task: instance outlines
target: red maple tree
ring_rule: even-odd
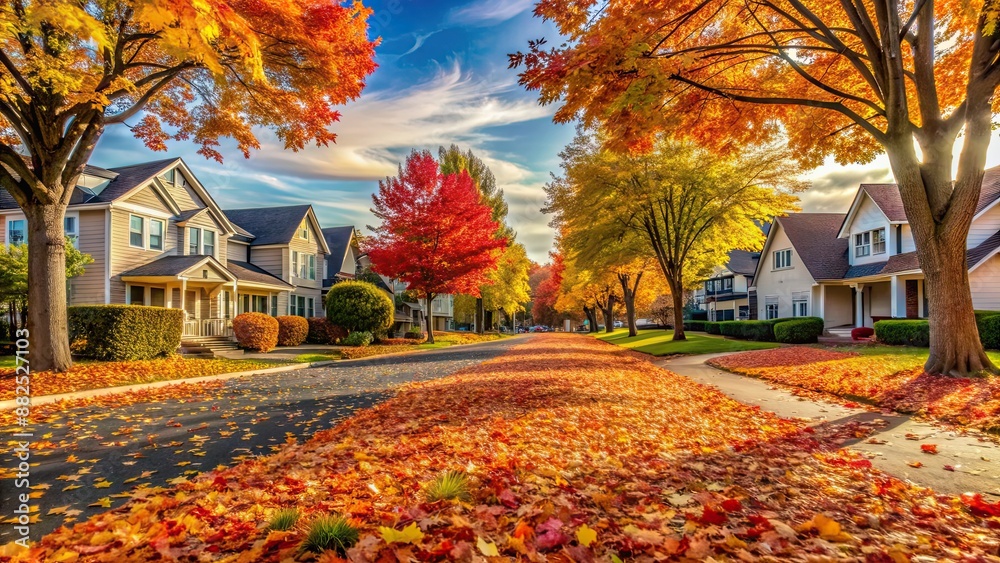
[[[479,297],[479,287],[487,281],[487,274],[495,268],[501,251],[507,244],[506,238],[495,238],[499,225],[491,218],[492,209],[484,203],[471,177],[464,171],[457,174],[441,174],[439,164],[429,152],[413,150],[397,175],[380,182],[378,193],[373,196],[374,207],[371,212],[382,221],[377,228],[369,227],[375,234],[367,241],[366,250],[374,271],[405,283],[425,299],[428,342],[434,342],[431,303],[436,295],[451,293],[464,293]]]
[[[544,278],[541,279],[533,293],[532,315],[535,323],[540,324],[552,325],[557,323],[559,315],[555,308],[555,304],[560,294],[563,274],[565,267],[561,253],[551,253],[552,263],[541,267],[540,270],[544,270]]]

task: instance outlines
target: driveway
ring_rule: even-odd
[[[727,354],[713,354],[681,357],[653,362],[657,365],[704,384],[713,385],[732,398],[747,404],[759,406],[782,417],[807,419],[812,424],[842,425],[853,421],[870,422],[882,419],[881,429],[861,440],[848,441],[845,445],[864,454],[880,470],[923,486],[931,487],[939,492],[958,495],[967,492],[987,493],[995,499],[1000,497],[1000,445],[974,432],[960,433],[906,415],[850,405],[845,399],[838,402],[816,401],[797,396],[788,390],[759,379],[726,372],[704,364],[706,360]],[[938,453],[933,455],[920,451],[923,444],[935,444]]]
[[[304,440],[319,430],[330,428],[359,409],[370,407],[388,398],[399,384],[442,377],[498,356],[525,339],[516,338],[392,357],[383,357],[281,373],[257,375],[228,380],[219,389],[193,396],[185,402],[139,403],[112,409],[81,408],[65,411],[60,419],[34,427],[34,434],[58,446],[33,452],[30,479],[36,490],[37,520],[30,529],[33,541],[57,527],[125,503],[137,487],[169,486],[169,481],[232,464],[252,456],[267,455],[289,440]],[[3,521],[13,517],[12,479],[1,479],[0,503]],[[12,524],[0,525],[0,546],[15,538]],[[10,448],[3,448],[2,467],[17,467]]]

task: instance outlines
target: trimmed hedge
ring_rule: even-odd
[[[278,343],[279,323],[275,318],[263,313],[255,312],[239,314],[233,320],[233,330],[239,344],[242,348],[262,352],[267,352],[273,349]]]
[[[327,317],[334,325],[342,327],[350,333],[359,332],[368,332],[376,335],[385,333],[392,325],[395,310],[392,300],[384,291],[369,283],[356,281],[344,281],[332,286],[326,298]]]
[[[688,331],[692,331],[703,332],[706,330],[706,321],[694,320],[688,320],[683,325],[684,330]]]
[[[321,317],[311,317],[307,319],[308,327],[308,333],[306,341],[311,344],[319,344],[332,345],[337,344],[348,335],[346,330],[331,323],[328,319]]]
[[[121,361],[144,360],[174,353],[180,345],[182,335],[184,312],[180,309],[131,305],[96,305],[92,306],[74,306],[68,308],[68,324],[70,341],[74,350],[83,356],[106,361]]]
[[[704,329],[706,333],[716,335],[721,335],[721,323],[712,321],[704,321]]]
[[[773,330],[776,341],[782,343],[796,344],[815,343],[824,330],[824,324],[823,320],[815,317],[806,317],[774,324]]]
[[[927,320],[905,319],[878,320],[874,325],[876,339],[882,343],[892,345],[905,345],[923,347],[929,347],[929,324]]]
[[[346,346],[363,347],[368,346],[374,339],[372,333],[365,331],[356,331],[349,334],[347,337],[342,340],[342,344]]]
[[[276,316],[279,325],[277,345],[281,346],[297,346],[304,343],[309,333],[309,323],[306,318],[299,316]]]
[[[976,322],[981,341],[984,347],[988,349],[1000,349],[1000,311],[975,311]]]
[[[404,333],[404,337],[408,339],[417,339],[422,341],[426,339],[426,334],[419,328],[412,328]]]

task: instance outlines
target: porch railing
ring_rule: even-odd
[[[184,322],[183,332],[183,336],[201,337],[220,336],[231,337],[233,333],[230,319],[192,319]]]

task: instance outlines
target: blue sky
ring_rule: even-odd
[[[472,149],[489,163],[506,195],[510,206],[509,220],[534,260],[545,261],[553,239],[547,218],[538,211],[544,202],[543,186],[551,170],[558,170],[558,153],[573,135],[573,127],[552,124],[553,107],[539,107],[534,96],[516,84],[516,72],[507,69],[507,53],[525,49],[529,39],[557,37],[553,28],[531,16],[531,1],[461,0],[431,3],[414,0],[371,0],[364,3],[376,11],[370,20],[372,34],[383,37],[376,56],[379,66],[359,100],[342,109],[343,120],[332,128],[338,135],[337,145],[298,152],[284,151],[266,130],[259,133],[262,149],[245,159],[229,144],[224,144],[225,164],[208,161],[195,153],[196,147],[188,143],[170,143],[167,155],[150,151],[133,139],[126,127],[109,128],[100,142],[92,163],[101,166],[116,166],[172,156],[183,157],[223,208],[313,203],[324,226],[353,224],[363,229],[374,221],[368,210],[379,179],[396,174],[398,163],[414,148],[436,151],[439,146],[453,144]]]
[[[414,0],[368,0],[364,3],[375,10],[370,22],[372,36],[383,37],[377,52],[378,67],[360,99],[344,108],[342,121],[332,128],[339,136],[337,145],[298,152],[284,151],[266,130],[258,134],[263,148],[246,161],[230,143],[224,145],[225,162],[221,165],[198,156],[190,143],[170,143],[168,156],[182,156],[224,208],[312,203],[325,227],[352,224],[362,229],[374,222],[369,210],[378,180],[396,173],[399,162],[413,149],[432,150],[454,143],[474,150],[490,165],[510,204],[509,220],[534,261],[545,262],[554,237],[546,216],[539,212],[544,202],[543,185],[558,168],[558,153],[573,138],[574,126],[552,124],[554,106],[540,107],[535,97],[516,84],[516,72],[507,69],[507,54],[526,48],[528,40],[544,37],[553,42],[559,38],[553,27],[531,16],[533,0],[459,0],[430,2]],[[888,163],[884,156],[865,166],[824,166],[807,175],[813,186],[801,196],[803,211],[845,212],[860,182],[892,181]],[[115,166],[163,158],[133,139],[126,127],[109,128],[99,144],[92,163],[101,166]],[[1000,163],[1000,143],[992,143],[988,160],[990,166]]]

